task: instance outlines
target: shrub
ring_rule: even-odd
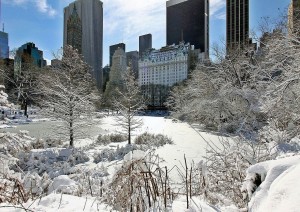
[[[166,136],[161,134],[157,134],[157,135],[146,132],[136,137],[135,142],[135,144],[142,145],[147,145],[149,147],[157,147],[164,146],[166,144],[173,144],[173,142],[170,138]]]
[[[107,148],[103,150],[99,153],[95,153],[94,156],[94,161],[95,163],[104,162],[109,162],[115,160],[119,160],[123,159],[125,155],[131,151],[136,150],[139,148],[135,145],[127,145],[123,147],[117,147],[117,149],[115,150]]]
[[[112,134],[103,135],[101,134],[99,135],[96,142],[102,145],[106,145],[112,142],[122,142],[127,140],[127,137],[125,135],[121,134],[114,133]]]

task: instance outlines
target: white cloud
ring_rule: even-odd
[[[3,4],[4,3],[20,6],[25,6],[31,4],[30,7],[32,4],[36,7],[39,12],[46,14],[51,17],[56,15],[57,13],[57,11],[49,4],[48,4],[47,0],[4,0]]]
[[[212,18],[221,19],[225,19],[226,17],[226,12],[225,8],[226,4],[226,0],[210,0],[210,15]]]
[[[47,0],[35,0],[35,4],[38,9],[40,12],[48,14],[50,16],[55,16],[57,13],[57,11],[52,8],[52,6],[47,3]]]
[[[125,43],[129,40],[132,40],[132,38],[137,39],[139,35],[146,34],[146,33],[159,34],[164,31],[166,19],[165,16],[165,0],[126,0],[128,1],[120,0],[103,0],[104,14],[104,30],[107,35],[111,35],[117,32],[121,33]]]

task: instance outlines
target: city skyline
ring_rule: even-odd
[[[9,35],[9,43],[10,49],[15,49],[27,42],[34,42],[44,52],[44,56],[48,61],[53,58],[52,53],[56,53],[63,44],[63,8],[74,0],[38,0],[2,0],[2,20],[5,24],[5,30]],[[158,49],[166,45],[166,0],[147,0],[149,1],[133,0],[126,1],[117,0],[111,1],[103,0],[104,12],[104,29],[103,52],[103,66],[109,63],[109,46],[122,42],[126,44],[128,51],[138,50],[139,40],[140,35],[151,33],[153,37],[153,48]],[[290,0],[266,0],[262,2],[258,0],[250,0],[250,31],[257,26],[257,21],[264,16],[269,16],[271,19],[286,11]],[[226,0],[210,0],[210,46],[215,43],[222,43],[221,40],[225,41],[226,26],[225,15],[226,13],[225,8]],[[256,14],[255,18],[252,13]]]

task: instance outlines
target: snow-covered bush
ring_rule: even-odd
[[[88,195],[101,197],[103,194],[103,187],[107,182],[106,178],[109,174],[106,167],[102,164],[96,167],[92,168],[88,168],[90,167],[80,169],[75,175],[72,175],[72,179],[77,182],[80,186],[80,190],[79,193],[83,195]]]
[[[55,147],[59,148],[64,147],[66,146],[62,140],[60,139],[51,139],[49,138],[45,140],[41,139],[38,139],[31,144],[33,149],[41,149]]]
[[[153,134],[146,132],[140,135],[135,138],[134,143],[137,145],[146,145],[149,147],[159,147],[163,146],[167,144],[173,144],[173,141],[168,137],[164,135],[160,134]]]
[[[92,156],[94,157],[94,161],[95,163],[111,161],[116,160],[122,160],[126,154],[134,150],[140,149],[137,147],[139,146],[132,144],[134,145],[127,145],[123,147],[119,147],[119,145],[116,150],[108,148],[104,149],[99,153],[96,153]]]
[[[100,134],[97,138],[96,143],[103,145],[106,145],[113,142],[123,142],[127,140],[127,136],[126,136],[122,134],[112,133],[114,134],[103,134],[105,135]]]
[[[199,192],[207,199],[207,201],[214,205],[219,204],[224,205],[229,204],[233,204],[243,209],[247,204],[247,200],[243,197],[243,193],[240,189],[244,181],[245,175],[245,171],[249,166],[259,162],[274,158],[276,157],[270,153],[272,149],[268,143],[251,141],[239,138],[234,138],[228,139],[224,138],[219,140],[219,142],[207,141],[208,146],[206,160],[206,164],[203,163],[199,172],[200,186]]]
[[[27,201],[29,197],[28,196],[20,179],[12,175],[0,175],[0,203],[8,203],[17,204],[22,203]]]
[[[52,182],[47,174],[48,173],[45,173],[41,176],[40,176],[36,173],[27,173],[23,179],[22,179],[24,187],[24,188],[26,191],[32,198],[37,197],[43,194],[45,195],[48,193],[49,187],[49,186]]]
[[[32,150],[29,152],[23,152],[19,154],[18,160],[18,166],[24,171],[37,172],[40,176],[46,172],[51,179],[60,175],[73,173],[77,171],[75,165],[86,162],[89,160],[88,156],[83,152],[76,149],[56,148],[47,148],[49,149]]]
[[[168,207],[171,202],[172,191],[170,185],[165,169],[159,168],[159,163],[160,159],[156,156],[152,154],[146,154],[144,151],[136,150],[129,153],[124,157],[124,161],[122,166],[114,175],[111,182],[107,185],[104,200],[116,210],[119,211],[168,211]]]
[[[66,175],[61,175],[59,176],[54,178],[52,183],[49,186],[48,194],[52,193],[53,192],[61,193],[66,194],[78,194],[76,195],[80,194],[78,193],[80,189],[79,190],[79,185],[73,180],[72,180]]]
[[[18,133],[11,133],[7,132],[3,133],[0,133],[0,152],[4,153],[3,154],[15,157],[17,157],[20,152],[24,151],[28,151],[32,148],[31,144],[35,139],[29,136],[27,131],[21,131]]]

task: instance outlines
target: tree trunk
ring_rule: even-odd
[[[131,142],[131,124],[129,121],[128,132],[128,143],[130,146]]]
[[[74,146],[74,139],[73,124],[73,110],[72,106],[70,106],[69,111],[69,115],[70,121],[69,125],[70,129],[69,127],[70,142],[69,146],[72,147]],[[72,101],[72,98],[71,99]]]
[[[70,136],[70,141],[69,146],[72,147],[74,146],[74,142],[73,131],[73,123],[71,120],[70,125],[70,132],[69,130]]]
[[[24,100],[24,104],[23,102],[24,106],[24,115],[27,116],[27,108],[28,104],[27,106],[27,100]]]

